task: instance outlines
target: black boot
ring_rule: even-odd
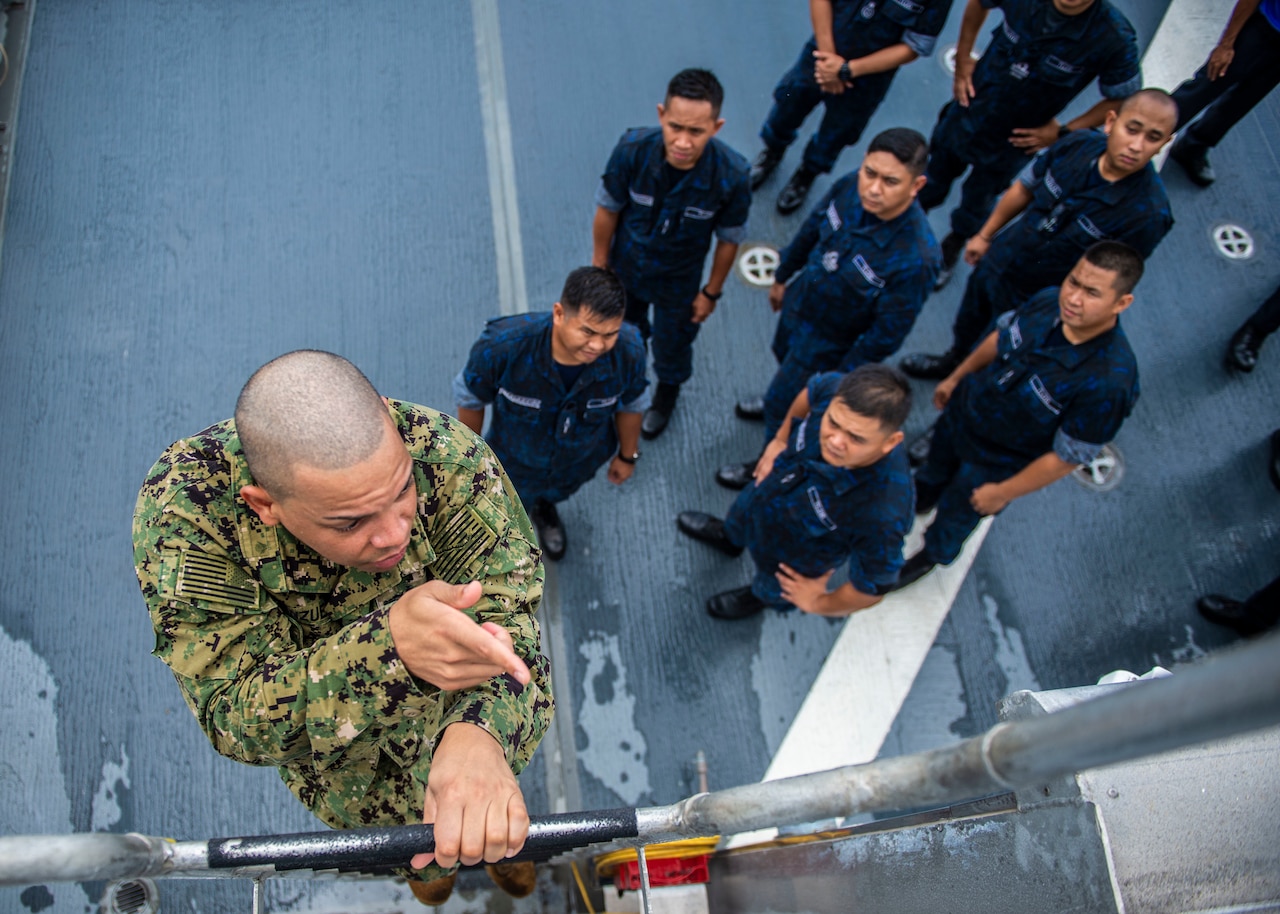
[[[735,490],[743,489],[754,480],[754,475],[757,463],[755,459],[741,464],[731,464],[720,467],[715,474],[716,481],[724,487]]]
[[[731,621],[748,618],[761,612],[766,605],[756,597],[749,586],[718,593],[708,599],[706,606],[707,612],[714,617]]]
[[[919,580],[936,567],[936,563],[928,559],[921,551],[906,561],[900,571],[898,581],[892,586],[891,591],[900,590]]]
[[[906,356],[900,363],[899,367],[907,374],[915,378],[940,380],[948,377],[964,359],[956,350],[952,349],[945,353],[939,354],[916,353]]]
[[[762,397],[736,401],[734,412],[738,418],[750,421],[763,421],[765,417],[764,402]]]
[[[783,215],[789,215],[802,205],[818,173],[809,170],[806,166],[802,165],[792,176],[777,198],[777,211]]]
[[[966,245],[966,239],[952,230],[941,242],[942,266],[933,286],[934,291],[940,290],[946,286],[952,277],[960,255]]]
[[[766,145],[752,164],[750,170],[750,187],[753,191],[759,188],[773,172],[781,161],[785,154],[785,148],[775,149]]]
[[[567,547],[567,538],[555,505],[543,498],[537,498],[531,513],[531,519],[534,523],[545,558],[551,561],[559,561],[565,554]]]
[[[722,519],[703,512],[687,511],[680,513],[677,518],[678,529],[685,534],[709,545],[721,552],[732,557],[738,557],[743,551],[743,547],[736,545],[729,539]]]
[[[1228,367],[1247,373],[1252,371],[1256,366],[1259,348],[1264,335],[1257,332],[1250,324],[1246,323],[1236,331],[1230,339],[1225,356],[1225,362]]]
[[[643,416],[641,430],[643,436],[647,439],[653,439],[657,437],[665,430],[678,398],[681,385],[659,382],[650,407]]]
[[[1190,130],[1185,130],[1177,138],[1170,150],[1169,156],[1182,167],[1192,182],[1201,187],[1207,187],[1215,182],[1216,176],[1208,157],[1208,146],[1198,142],[1192,136]]]

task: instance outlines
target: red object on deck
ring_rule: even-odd
[[[708,883],[709,879],[708,863],[709,855],[700,855],[692,857],[648,860],[649,880],[651,887],[698,884]],[[618,891],[637,890],[641,885],[638,860],[628,860],[620,863],[614,875],[614,884]]]

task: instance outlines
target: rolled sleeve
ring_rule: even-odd
[[[1097,444],[1073,438],[1060,427],[1055,434],[1053,447],[1054,453],[1066,463],[1075,464],[1087,464],[1093,461],[1105,445]]]
[[[487,403],[474,394],[466,384],[465,375],[465,370],[461,370],[454,378],[452,384],[452,392],[455,404],[459,408],[478,410],[483,410]]]
[[[642,392],[634,399],[623,401],[620,406],[619,411],[625,413],[642,413],[650,407],[652,399],[651,393],[647,385]]]
[[[937,41],[937,35],[928,35],[910,31],[904,31],[902,39],[907,46],[920,57],[928,57],[932,55],[936,47]]]
[[[1138,91],[1143,87],[1142,75],[1139,71],[1136,75],[1122,82],[1111,84],[1104,83],[1099,79],[1099,88],[1101,95],[1105,98],[1115,100],[1124,99]]]
[[[737,226],[718,226],[715,231],[715,236],[718,241],[723,243],[739,245],[745,241],[747,237],[747,226],[745,224]]]
[[[624,204],[615,199],[609,192],[605,185],[605,181],[602,179],[596,190],[594,200],[598,206],[611,212],[620,212],[623,208]]]

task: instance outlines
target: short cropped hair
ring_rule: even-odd
[[[1133,248],[1126,244],[1116,241],[1102,241],[1094,244],[1084,252],[1083,259],[1099,269],[1115,272],[1116,276],[1112,288],[1121,295],[1131,294],[1142,277],[1145,268],[1142,256]]]
[[[914,129],[899,127],[895,127],[881,132],[873,138],[867,150],[868,154],[876,152],[888,152],[896,158],[915,176],[923,174],[928,163],[929,151],[928,143],[924,136]]]
[[[560,297],[560,303],[567,313],[576,314],[582,306],[601,319],[610,320],[623,316],[625,312],[625,294],[621,282],[611,270],[591,266],[576,268],[568,275]]]
[[[1163,89],[1151,87],[1141,89],[1126,97],[1120,106],[1117,113],[1122,112],[1134,102],[1138,100],[1145,99],[1152,101],[1166,108],[1173,118],[1175,127],[1179,118],[1179,110],[1177,102],[1170,93]]]
[[[891,434],[901,428],[910,412],[912,403],[911,387],[905,376],[895,368],[881,364],[867,364],[858,367],[844,376],[837,387],[836,398],[853,412],[861,416],[878,420],[883,430]]]
[[[300,464],[323,470],[345,469],[369,458],[381,444],[389,418],[386,406],[369,381],[353,364],[336,354],[315,350],[298,350],[280,356],[258,369],[241,390],[235,409],[235,424],[253,481],[277,499],[292,495],[294,468]]]
[[[718,119],[724,98],[724,90],[716,76],[709,69],[687,68],[676,74],[668,84],[665,100],[667,104],[673,96],[695,101],[706,101],[711,104],[713,117]]]

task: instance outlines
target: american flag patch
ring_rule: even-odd
[[[459,576],[475,559],[491,550],[497,541],[497,535],[469,505],[456,513],[448,522],[434,544],[438,556],[431,568],[440,579],[454,583],[461,582]]]
[[[196,599],[252,609],[258,606],[258,583],[240,568],[225,558],[209,555],[192,550],[188,550],[183,553],[179,568],[175,595],[185,599]]]

